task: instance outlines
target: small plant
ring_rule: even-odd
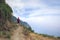
[[[56,37],[59,39],[60,39],[60,37]]]
[[[4,31],[0,31],[0,36],[6,35],[6,33]]]
[[[0,31],[0,35],[1,37],[10,38],[11,36],[10,32],[6,31]]]

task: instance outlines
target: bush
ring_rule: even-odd
[[[60,37],[56,37],[59,39],[60,39]]]
[[[8,31],[0,31],[0,36],[7,38],[10,38],[11,36],[10,32]]]

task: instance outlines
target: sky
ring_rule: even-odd
[[[13,15],[18,18],[19,16],[20,18],[20,19],[28,23],[36,33],[41,33],[50,35],[59,36],[60,36],[60,31],[59,33],[60,27],[60,0],[6,0],[6,3],[10,5],[9,6],[12,8],[13,12]]]

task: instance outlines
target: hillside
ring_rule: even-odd
[[[60,37],[56,38],[58,37],[53,37],[45,35],[40,35],[33,32],[35,31],[33,31],[28,23],[21,21],[19,22],[22,22],[18,24],[16,21],[16,17],[13,17],[12,12],[13,12],[11,8],[10,8],[8,4],[5,3],[5,0],[0,0],[0,40],[60,40]],[[14,20],[15,20],[15,21],[14,22]]]
[[[6,39],[6,40],[60,40],[60,39],[54,37],[45,37],[43,35],[36,34],[28,30],[28,29],[18,24],[13,24],[13,23],[11,23],[8,20],[7,23],[10,30],[9,32],[8,30],[4,31],[4,33],[2,33],[2,35],[0,35],[0,40],[5,40]],[[10,27],[9,26],[10,26]]]
[[[18,28],[12,32],[11,40],[60,40],[60,39],[53,37],[47,37],[49,36],[45,37],[43,35],[39,35],[29,31],[25,28],[24,27],[19,25],[20,24],[17,24]]]

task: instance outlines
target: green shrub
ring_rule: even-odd
[[[10,32],[8,31],[0,31],[0,36],[7,38],[10,38],[11,36]]]
[[[56,37],[59,39],[60,39],[60,37]]]

